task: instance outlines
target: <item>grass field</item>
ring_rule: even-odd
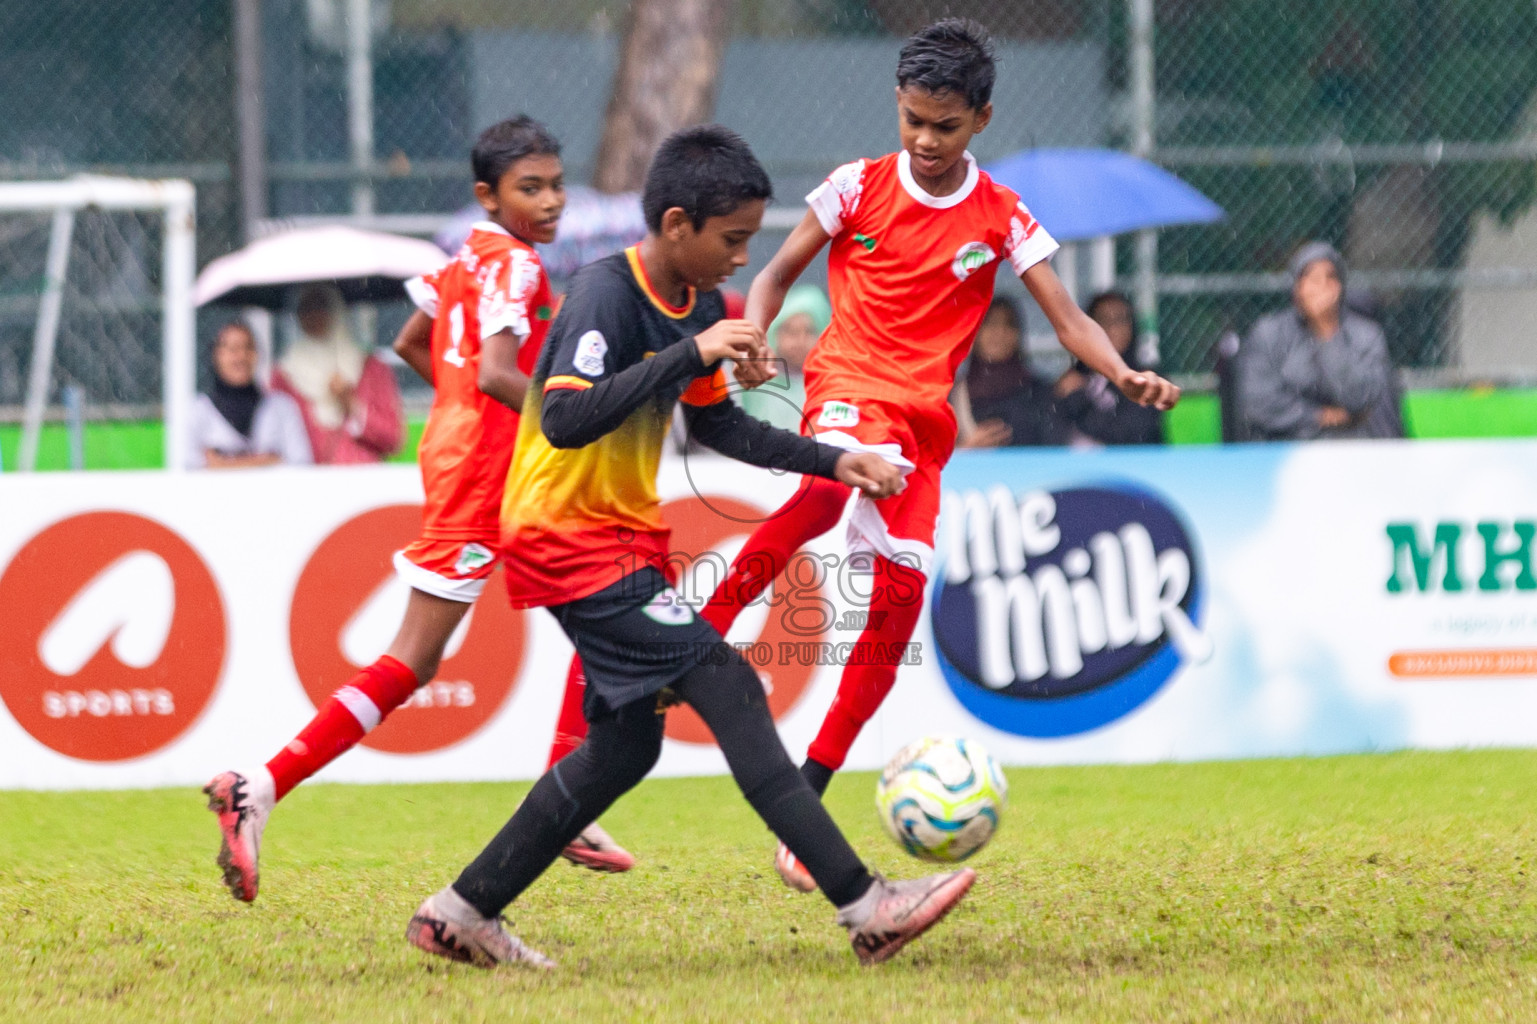
[[[642,859],[629,876],[596,876],[560,863],[512,909],[517,932],[561,962],[554,973],[488,972],[429,959],[403,943],[403,924],[421,898],[451,879],[499,825],[527,787],[513,784],[303,787],[275,813],[264,848],[263,894],[254,906],[236,905],[217,883],[213,822],[195,789],[86,794],[0,793],[0,1018],[9,1021],[678,1021],[1537,1021],[1537,904],[1530,890],[1537,752],[1489,751],[1213,764],[1011,770],[1011,811],[997,840],[974,861],[982,877],[966,902],[928,936],[883,967],[860,969],[824,901],[786,891],[771,870],[771,841],[726,779],[650,781],[615,807],[604,823]],[[872,775],[837,779],[828,802],[872,864],[899,876],[920,871],[881,834],[871,806]]]

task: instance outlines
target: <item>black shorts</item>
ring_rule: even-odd
[[[589,720],[660,692],[702,662],[729,656],[730,651],[717,631],[686,604],[659,571],[647,566],[593,595],[549,608],[577,649],[587,681],[583,713]]]

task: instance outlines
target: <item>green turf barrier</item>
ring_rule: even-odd
[[[1411,437],[1422,438],[1537,437],[1537,389],[1470,388],[1411,391],[1405,398],[1405,422]],[[163,446],[161,423],[153,421],[91,422],[85,427],[84,456],[87,469],[144,469],[161,467]],[[1220,404],[1213,393],[1187,393],[1166,419],[1166,435],[1171,445],[1220,443]],[[45,425],[39,444],[38,469],[49,470],[68,469],[68,437],[62,424],[49,424]],[[0,456],[7,471],[17,466],[20,426],[0,424]],[[408,420],[405,445],[388,462],[413,463],[426,420]]]

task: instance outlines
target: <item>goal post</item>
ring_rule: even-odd
[[[158,301],[152,304],[158,316],[165,468],[178,471],[186,465],[187,425],[196,390],[194,309],[192,297],[195,272],[195,189],[189,181],[178,179],[153,180],[81,175],[67,180],[0,183],[0,227],[19,216],[34,219],[35,234],[47,233],[46,253],[41,245],[0,247],[0,275],[11,275],[26,284],[4,289],[31,314],[31,352],[23,405],[18,470],[34,469],[40,434],[52,388],[60,329],[72,316],[71,298],[110,322],[116,333],[131,333],[149,320],[124,317],[117,308],[133,301],[135,291],[154,292]],[[159,263],[144,251],[155,243],[110,224],[94,232],[81,232],[81,217],[142,214],[159,220]],[[91,280],[90,293],[71,287],[73,274]],[[81,249],[93,239],[103,239],[94,250]],[[95,340],[89,337],[80,342],[88,348]],[[0,229],[0,244],[10,237]],[[107,358],[105,351],[87,354]]]

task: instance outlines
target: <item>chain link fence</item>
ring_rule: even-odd
[[[1438,367],[1484,373],[1525,373],[1534,363],[1521,318],[1500,310],[1537,285],[1537,242],[1537,223],[1530,219],[1537,143],[1537,5],[1499,0],[1302,0],[1290,3],[1158,3],[1154,45],[1158,94],[1155,159],[1206,192],[1229,212],[1218,227],[1168,231],[1160,241],[1164,356],[1171,367],[1194,372],[1214,366],[1213,339],[1228,327],[1242,328],[1265,307],[1283,303],[1290,282],[1274,274],[1301,241],[1318,236],[1338,245],[1352,270],[1351,297],[1384,323],[1395,360],[1403,367]]]
[[[1340,246],[1352,268],[1351,297],[1384,321],[1396,361],[1404,367],[1515,379],[1537,371],[1524,331],[1537,316],[1537,220],[1531,212],[1537,151],[1537,5],[1486,0],[1160,0],[1154,5],[1152,158],[1211,196],[1228,214],[1219,225],[1162,230],[1156,256],[1163,366],[1173,373],[1201,375],[1215,368],[1220,338],[1287,300],[1286,259],[1303,240],[1320,236]],[[564,142],[570,180],[591,178],[627,10],[619,0],[258,0],[266,184],[259,202],[270,219],[345,217],[370,204],[374,223],[424,234],[470,200],[467,147],[480,127],[523,110],[549,123]],[[1132,146],[1138,113],[1130,102],[1132,0],[737,0],[717,86],[715,117],[741,131],[765,160],[781,204],[753,252],[759,266],[800,213],[799,198],[837,163],[895,147],[892,68],[903,35],[949,13],[976,17],[995,32],[1001,54],[995,120],[973,149],[983,163],[1032,146]],[[85,171],[190,178],[197,187],[199,263],[236,248],[246,237],[239,183],[236,0],[22,0],[0,6],[0,180],[52,178]],[[102,353],[99,363],[128,369],[71,373],[97,407],[156,403],[158,336],[145,330],[140,353]],[[347,16],[366,6],[371,152],[361,161],[354,147],[356,40]],[[0,415],[21,401],[15,368],[28,364],[28,331],[0,333]],[[1135,246],[1118,240],[1114,268],[1124,288],[1137,272]],[[204,345],[225,314],[204,311],[198,321]],[[381,339],[399,322],[400,310],[379,316]],[[25,295],[8,298],[9,315],[24,318]],[[21,260],[21,243],[0,251],[0,259]]]

